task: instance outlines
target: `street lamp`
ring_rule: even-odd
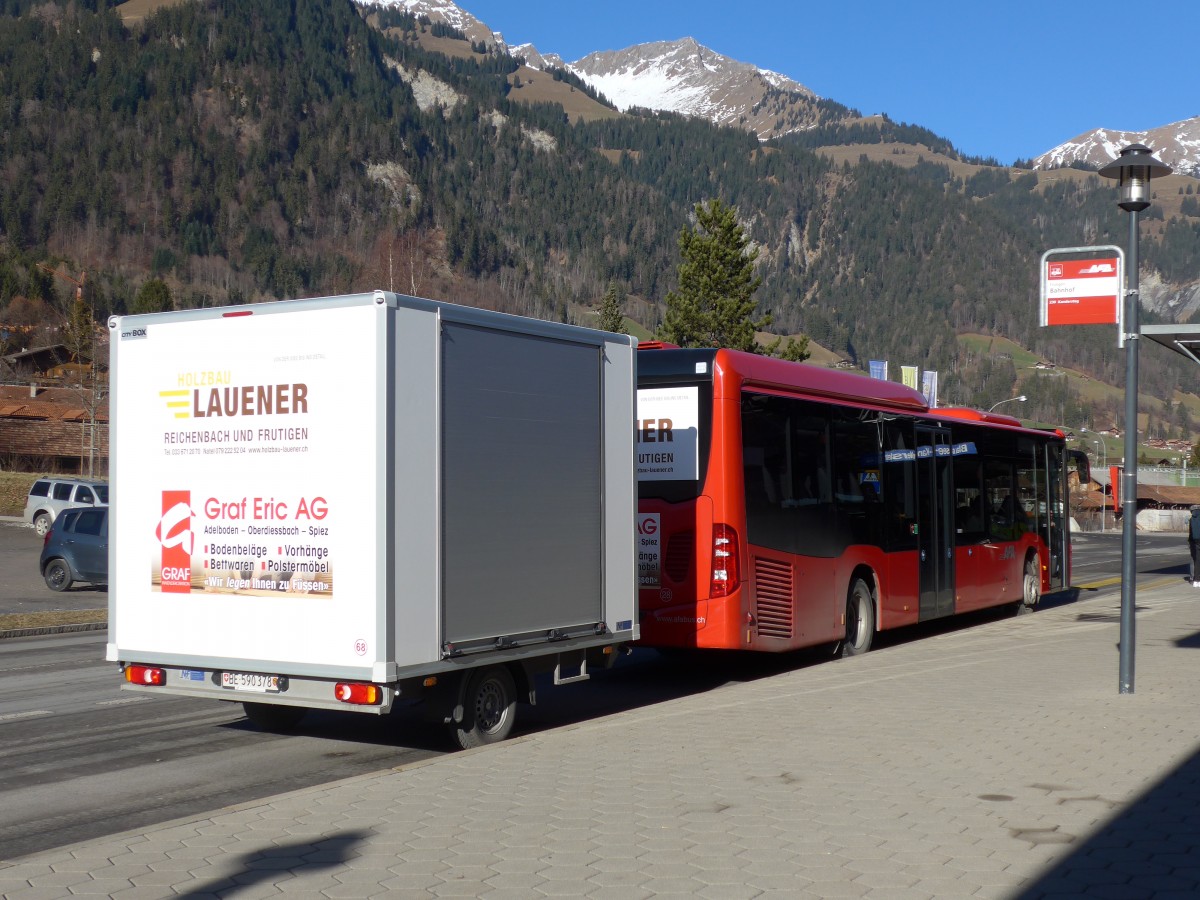
[[[1155,158],[1149,148],[1141,144],[1131,144],[1120,151],[1119,157],[1098,172],[1103,177],[1117,179],[1119,184],[1119,206],[1129,214],[1129,249],[1126,270],[1125,341],[1127,364],[1126,368],[1124,464],[1121,489],[1123,523],[1122,534],[1122,592],[1119,660],[1119,692],[1131,695],[1134,691],[1135,622],[1134,617],[1136,590],[1135,586],[1137,487],[1137,422],[1139,319],[1139,213],[1150,205],[1152,196],[1149,185],[1152,178],[1170,174],[1171,168]]]
[[[1106,447],[1105,443],[1096,438],[1086,438],[1096,446],[1098,451],[1102,456],[1102,471],[1107,471],[1107,460]],[[1107,512],[1107,505],[1102,498],[1101,504],[1102,522],[1102,533],[1106,530]]]
[[[1020,401],[1018,402],[1023,402],[1027,400],[1026,395],[1020,395],[1015,397],[1000,401],[989,407],[988,412],[995,410],[1000,405],[1004,403]]]

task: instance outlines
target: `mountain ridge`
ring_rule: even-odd
[[[1044,169],[1082,164],[1091,168],[1100,169],[1116,158],[1123,147],[1136,143],[1149,146],[1159,160],[1173,167],[1177,172],[1200,178],[1200,115],[1144,131],[1127,131],[1098,128],[1081,134],[1032,159],[1031,168]]]
[[[872,121],[876,116],[866,117],[837,103],[836,98],[822,98],[791,77],[730,58],[689,38],[644,43],[618,50],[595,51],[574,62],[565,62],[556,52],[542,53],[531,43],[509,48],[502,35],[450,0],[382,0],[386,3],[461,29],[473,40],[486,32],[496,50],[525,55],[532,66],[562,68],[577,75],[622,109],[641,108],[699,116],[717,124],[747,128],[763,141],[812,129],[840,117],[829,110],[840,108],[846,121]],[[1133,142],[1148,144],[1160,160],[1185,174],[1200,178],[1200,115],[1140,132],[1097,128],[1070,139],[1034,157],[1025,168],[1044,169],[1080,164],[1097,169],[1113,159],[1121,147]],[[817,104],[827,104],[823,115]]]

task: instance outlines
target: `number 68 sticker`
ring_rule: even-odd
[[[361,656],[366,656],[368,646],[366,639],[358,639],[355,643],[354,648],[356,655]]]

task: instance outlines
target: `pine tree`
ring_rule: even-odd
[[[622,298],[615,282],[610,282],[600,305],[598,326],[601,330],[626,335],[627,331],[622,312]]]
[[[749,249],[750,240],[737,221],[735,208],[717,198],[695,206],[697,225],[695,229],[684,227],[678,239],[682,259],[678,271],[679,292],[668,292],[666,311],[661,333],[663,339],[684,347],[723,347],[758,352],[754,331],[766,328],[772,319],[769,314],[757,320],[751,319],[756,307],[753,295],[763,280],[753,272],[758,249]]]
[[[810,358],[811,354],[809,350],[809,337],[802,334],[799,340],[789,336],[785,345],[781,336],[766,347],[765,354],[775,356],[788,361],[801,362]]]
[[[133,302],[132,312],[136,314],[159,312],[174,309],[174,304],[170,290],[166,283],[160,279],[150,279],[141,286]]]

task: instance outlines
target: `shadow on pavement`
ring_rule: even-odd
[[[1055,897],[1135,897],[1139,898],[1199,896],[1200,889],[1200,753],[1195,753],[1165,777],[1018,896],[1020,900]]]
[[[236,896],[259,884],[287,884],[285,872],[295,876],[304,876],[339,867],[352,857],[354,850],[370,836],[370,831],[358,829],[316,842],[299,841],[267,847],[259,851],[241,855],[230,860],[228,865],[239,868],[238,874],[174,895],[186,898],[214,898]]]

